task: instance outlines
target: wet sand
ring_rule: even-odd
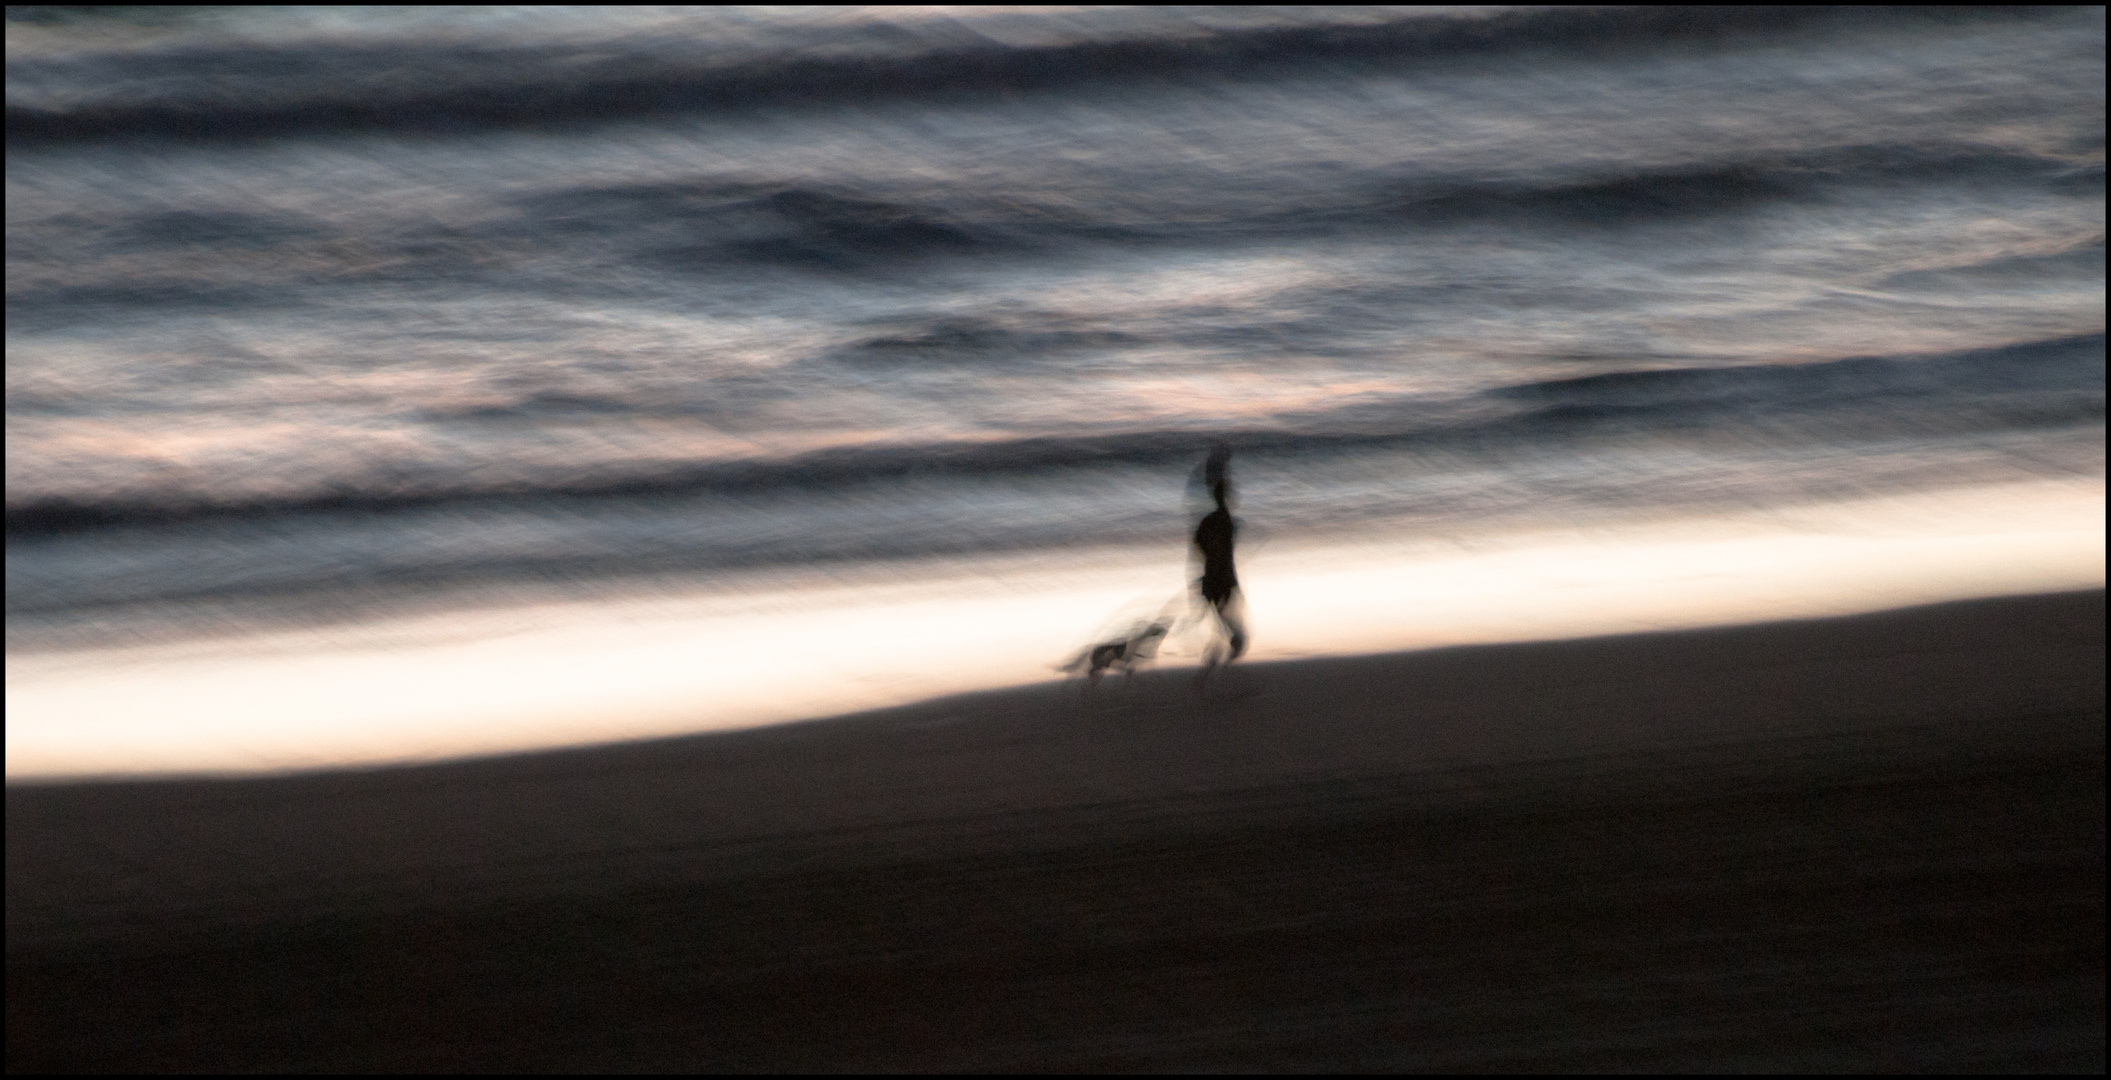
[[[1845,619],[1244,666],[1197,699],[1177,670],[1111,681],[1088,703],[1074,684],[970,695],[865,715],[711,736],[405,769],[259,780],[9,786],[6,829],[9,1070],[2103,1070],[2104,592],[1950,603]]]

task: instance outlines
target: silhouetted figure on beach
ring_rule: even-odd
[[[1204,664],[1195,681],[1198,689],[1218,665],[1235,660],[1244,653],[1247,643],[1242,610],[1243,606],[1234,565],[1235,521],[1230,511],[1231,489],[1228,473],[1229,449],[1221,447],[1212,450],[1204,466],[1204,482],[1216,508],[1201,519],[1192,540],[1202,563],[1202,573],[1196,584],[1200,595],[1228,640],[1223,643],[1212,642],[1204,651]]]

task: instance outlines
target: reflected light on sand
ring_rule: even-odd
[[[1177,596],[1186,572],[1180,550],[1072,552],[1063,561],[991,558],[868,583],[821,577],[804,586],[548,605],[371,624],[346,633],[266,636],[234,643],[23,655],[9,661],[7,750],[10,780],[95,775],[258,772],[383,764],[749,727],[894,705],[947,694],[1043,681],[1118,607]],[[1279,543],[1249,550],[1241,560],[1258,661],[1683,628],[1841,614],[1969,597],[2101,587],[2104,581],[2104,494],[2099,480],[2019,485],[1666,522],[1477,538],[1374,537],[1354,543]],[[1165,664],[1192,663],[1195,650],[1176,641],[1164,652]]]

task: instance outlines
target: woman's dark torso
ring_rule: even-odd
[[[1228,598],[1237,584],[1233,561],[1235,524],[1228,510],[1221,507],[1201,520],[1194,535],[1194,542],[1203,559],[1201,590],[1205,599],[1215,602]]]

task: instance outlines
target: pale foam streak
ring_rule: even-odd
[[[7,754],[9,780],[151,774],[242,774],[379,765],[753,727],[1040,681],[1118,608],[1179,596],[1185,571],[1179,550],[1106,550],[930,563],[888,581],[831,579],[821,574],[768,587],[491,610],[204,644],[30,655],[9,660]],[[1280,544],[1249,551],[1241,567],[1256,631],[1253,661],[1661,630],[1843,614],[1961,598],[2100,587],[2104,584],[2104,490],[2094,477],[1758,511],[1747,514],[1462,539],[1383,535],[1352,542]],[[1166,663],[1193,662],[1191,642],[1168,649]]]

